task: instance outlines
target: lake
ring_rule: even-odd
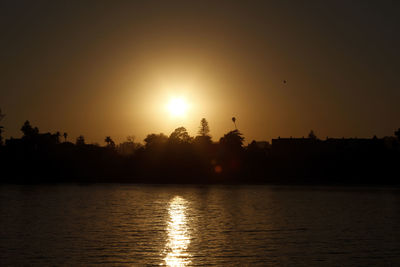
[[[343,266],[378,265],[391,266],[400,265],[400,190],[387,188],[243,186],[215,186],[139,185],[100,184],[96,185],[76,185],[26,186],[6,185],[0,186],[0,266],[19,265],[55,266],[96,265],[100,264],[124,266],[141,265],[190,266],[196,265],[237,266],[247,265],[290,266],[298,265],[313,266]]]

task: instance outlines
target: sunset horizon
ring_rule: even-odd
[[[397,78],[399,54],[397,48],[400,40],[394,33],[398,27],[395,2],[389,1],[381,5],[374,2],[356,2],[345,6],[340,2],[321,3],[314,1],[304,5],[288,1],[255,2],[252,6],[227,2],[202,4],[179,1],[158,4],[131,2],[121,2],[118,6],[103,1],[96,4],[40,1],[36,3],[24,3],[24,7],[5,1],[2,5],[2,31],[4,35],[0,52],[3,59],[0,64],[3,74],[0,95],[0,107],[6,116],[3,121],[5,137],[21,137],[20,127],[26,119],[45,132],[68,132],[72,138],[83,134],[90,142],[101,143],[105,136],[111,136],[120,143],[133,134],[140,142],[151,132],[171,133],[176,127],[185,126],[191,135],[195,135],[199,121],[204,117],[209,121],[213,136],[219,138],[231,128],[230,117],[237,116],[239,127],[249,140],[270,140],[279,136],[304,136],[312,129],[321,137],[389,137],[397,127],[400,108],[397,103],[400,96]],[[174,97],[188,99],[190,108],[184,117],[171,117],[163,108]]]
[[[400,266],[400,81],[400,0],[394,0],[145,0],[0,0],[0,266],[322,266]]]

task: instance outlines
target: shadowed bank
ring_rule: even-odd
[[[179,127],[168,136],[164,134],[149,134],[144,141],[144,145],[135,142],[132,137],[117,146],[110,136],[105,137],[105,146],[86,144],[84,136],[79,136],[74,143],[67,141],[68,134],[64,133],[61,141],[61,133],[40,133],[39,129],[30,125],[29,121],[25,122],[21,129],[23,136],[19,139],[12,138],[5,141],[5,145],[0,146],[1,161],[3,174],[1,179],[2,183],[117,182],[146,183],[262,183],[285,184],[309,184],[398,185],[398,164],[400,157],[399,131],[395,132],[396,137],[364,139],[354,138],[328,138],[320,141],[312,130],[307,138],[282,138],[272,139],[271,145],[268,141],[253,141],[245,146],[243,134],[236,128],[235,118],[232,118],[236,129],[228,132],[217,142],[213,142],[210,135],[210,128],[206,119],[202,119],[197,136],[191,137],[184,127]]]

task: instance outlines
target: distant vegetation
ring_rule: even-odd
[[[343,184],[366,185],[380,184],[389,185],[399,185],[400,147],[400,129],[395,132],[395,136],[382,138],[361,139],[329,138],[320,141],[312,130],[306,138],[276,138],[270,143],[266,141],[253,141],[245,146],[243,134],[236,128],[236,118],[232,117],[235,129],[228,132],[216,142],[212,141],[209,124],[205,118],[201,120],[197,136],[190,136],[184,127],[177,128],[168,136],[162,133],[154,133],[147,135],[143,144],[137,143],[132,135],[125,141],[117,145],[109,135],[104,138],[104,146],[86,143],[84,136],[79,136],[74,143],[70,142],[67,133],[40,133],[39,129],[26,121],[21,128],[23,138],[3,140],[1,134],[5,129],[0,126],[0,140],[1,182],[6,183],[120,182],[161,183],[266,183],[289,184]],[[4,115],[0,110],[0,122]]]

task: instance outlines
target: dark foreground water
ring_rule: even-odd
[[[278,187],[262,186],[162,186],[128,185],[93,185],[87,186],[60,185],[56,186],[0,186],[0,266],[17,265],[72,265],[166,265],[170,266],[213,265],[221,266],[248,265],[292,266],[296,265],[319,266],[353,266],[367,265],[400,266],[400,191],[395,189]]]

